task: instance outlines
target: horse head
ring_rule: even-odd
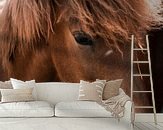
[[[95,80],[96,78],[109,80],[114,79],[123,78],[124,80],[122,86],[128,94],[129,93],[130,83],[129,81],[130,77],[130,41],[131,33],[137,37],[137,46],[143,46],[143,42],[144,34],[154,26],[160,23],[161,19],[159,14],[158,7],[154,7],[149,3],[153,0],[122,0],[118,1],[112,0],[64,0],[8,0],[2,12],[1,16],[0,45],[3,67],[8,76],[24,80],[35,79],[38,81],[54,81],[77,82],[81,79],[91,81]]]

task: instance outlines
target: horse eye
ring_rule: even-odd
[[[79,32],[74,32],[73,35],[75,39],[77,42],[78,43],[82,45],[91,45],[89,46],[93,45],[93,40],[91,36],[82,31],[77,31]]]

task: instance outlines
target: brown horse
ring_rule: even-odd
[[[122,88],[129,94],[130,90],[130,38],[133,33],[137,38],[137,46],[143,46],[142,38],[144,38],[144,34],[154,26],[160,23],[161,19],[159,13],[158,7],[154,6],[154,8],[150,2],[153,0],[8,0],[2,12],[0,22],[1,27],[0,30],[0,52],[2,60],[2,64],[4,71],[9,79],[11,77],[23,80],[35,79],[39,82],[50,81],[75,82],[79,82],[80,79],[91,81],[95,80],[96,78],[109,80],[113,79],[124,78]],[[135,102],[141,104],[148,101],[148,97],[144,96],[141,100],[137,98]],[[138,88],[145,88],[141,80],[137,80]]]

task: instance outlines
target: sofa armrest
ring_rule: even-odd
[[[132,107],[133,103],[131,101],[127,101],[125,105],[124,117],[121,119],[123,120],[131,123],[133,121],[132,117],[133,119],[132,112]]]
[[[133,114],[132,116],[133,111],[132,113],[133,108],[132,110],[133,106],[133,103],[131,101],[127,101],[125,105],[124,116],[120,119],[119,124],[121,124],[123,127],[125,125],[126,128],[132,130],[134,129],[134,118],[133,120],[134,116]]]

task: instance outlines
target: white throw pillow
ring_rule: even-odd
[[[15,89],[20,89],[33,88],[33,90],[32,94],[35,100],[37,100],[37,96],[36,85],[35,80],[27,81],[24,82],[24,81],[19,80],[11,78],[10,79],[14,90]]]
[[[78,99],[78,100],[85,101],[95,101],[100,102],[102,99],[103,87],[104,89],[105,83],[107,81],[99,81],[91,82],[91,83],[86,81],[80,80],[79,94]]]
[[[92,101],[73,101],[71,102],[61,102],[56,104],[55,109],[55,116],[60,117],[112,117],[112,116],[111,112],[108,111],[103,107],[97,103]]]
[[[16,117],[50,117],[54,116],[54,110],[52,106],[47,102],[43,101],[34,101],[32,102],[20,102],[8,103],[4,103],[0,104],[0,117],[11,117],[9,118]]]

